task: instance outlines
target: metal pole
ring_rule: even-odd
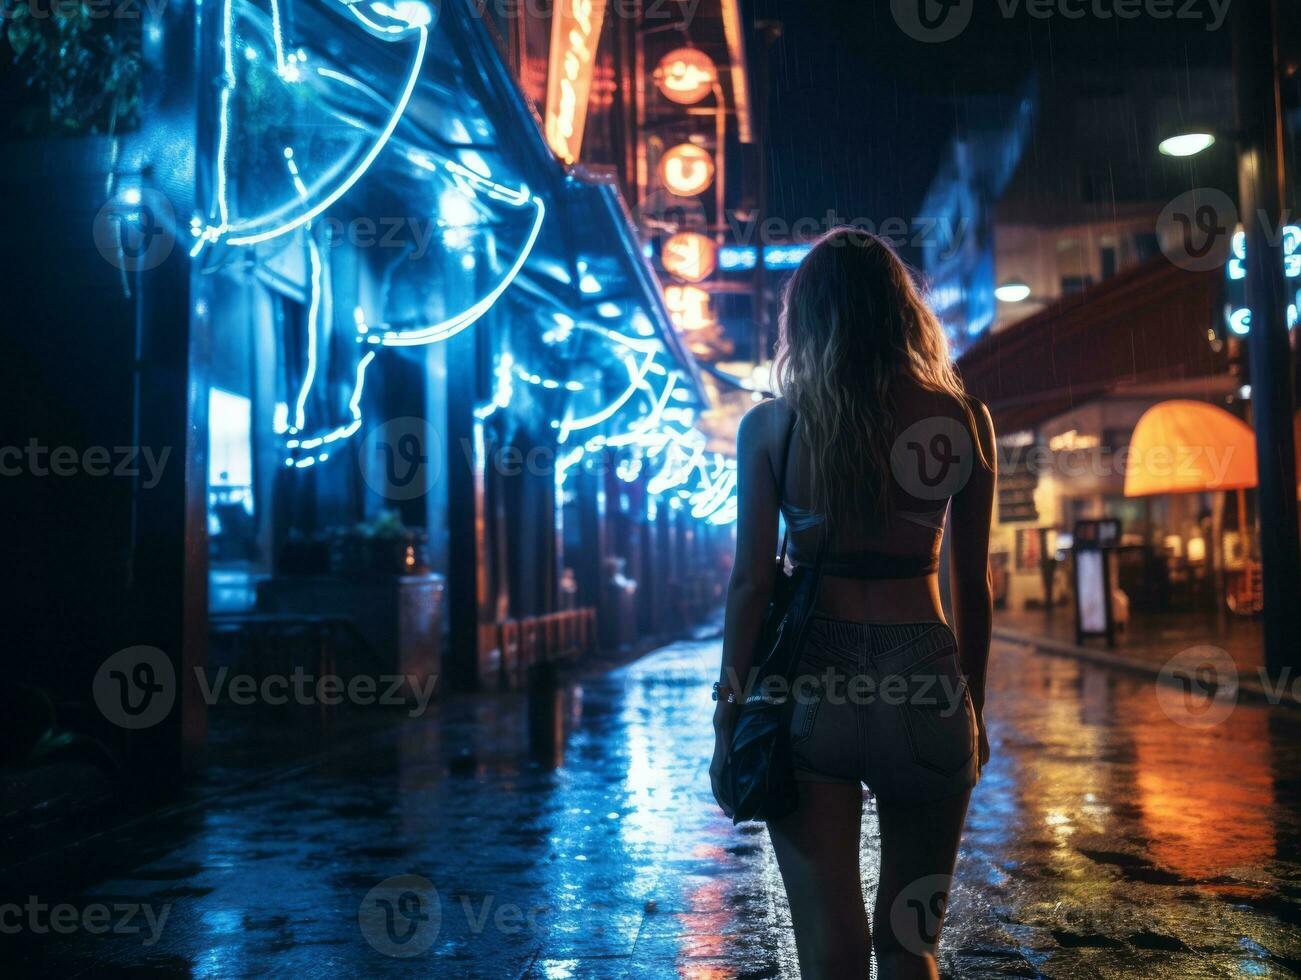
[[[635,120],[637,148],[636,153],[636,174],[635,181],[638,209],[644,206],[649,186],[649,168],[647,150],[646,113],[646,68],[645,31],[641,26],[644,22],[644,18],[641,0],[635,0],[636,8],[634,39],[634,57],[633,74],[635,90]],[[645,214],[638,214],[644,220]]]
[[[1296,473],[1292,431],[1293,401],[1282,234],[1285,185],[1276,0],[1242,0],[1237,4],[1234,38],[1235,89],[1240,140],[1238,163],[1240,208],[1246,239],[1247,258],[1246,283],[1252,325],[1247,343],[1252,385],[1253,419],[1257,439],[1259,536],[1263,575],[1265,664],[1271,673],[1301,666],[1301,563],[1298,556]]]
[[[756,257],[753,282],[754,359],[756,368],[767,359],[768,331],[767,274],[763,226],[767,216],[768,194],[768,124],[769,52],[771,47],[782,34],[782,25],[775,21],[758,21],[755,26],[760,34],[756,52],[755,90],[753,99],[754,123],[754,135],[757,158],[756,174],[757,178],[755,221]]]

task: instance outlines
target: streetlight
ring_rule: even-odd
[[[1158,149],[1160,153],[1167,156],[1181,158],[1194,156],[1213,146],[1216,142],[1215,134],[1201,131],[1176,134],[1160,142]]]
[[[1252,327],[1247,349],[1251,375],[1252,419],[1258,446],[1258,521],[1264,597],[1264,650],[1266,667],[1276,675],[1301,663],[1295,641],[1301,626],[1296,597],[1301,591],[1301,563],[1299,559],[1295,462],[1292,454],[1276,451],[1291,441],[1293,404],[1282,230],[1285,153],[1280,79],[1279,8],[1278,0],[1247,0],[1236,5],[1233,36],[1237,158],[1239,210],[1246,249],[1245,275]],[[1176,157],[1194,156],[1215,144],[1215,132],[1191,127],[1160,142],[1160,153]]]
[[[1285,155],[1279,34],[1280,9],[1277,0],[1256,0],[1236,5],[1233,38],[1238,140],[1239,209],[1245,233],[1247,300],[1252,313],[1252,335],[1247,345],[1252,387],[1253,422],[1258,444],[1258,520],[1261,531],[1261,559],[1263,575],[1265,665],[1276,676],[1301,664],[1296,642],[1301,623],[1296,597],[1301,591],[1301,557],[1298,553],[1297,490],[1294,454],[1278,450],[1291,442],[1293,403],[1283,242],[1277,230],[1282,228]]]
[[[1021,303],[1030,297],[1032,291],[1029,285],[1019,280],[1011,280],[995,288],[995,296],[1000,302],[1011,303]]]

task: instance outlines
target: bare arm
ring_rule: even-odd
[[[976,436],[990,465],[986,468],[977,457],[969,481],[952,500],[951,586],[960,660],[978,716],[983,711],[992,623],[992,592],[988,556],[990,531],[997,464],[993,426],[987,410],[983,405],[976,405]]]
[[[726,600],[720,685],[724,690],[738,690],[744,687],[750,670],[763,616],[773,588],[779,504],[779,494],[768,446],[783,444],[784,421],[776,403],[768,402],[755,407],[742,419],[737,436],[738,506],[736,553]]]
[[[731,731],[753,663],[754,651],[775,578],[775,556],[779,503],[779,491],[767,446],[784,444],[775,431],[782,425],[782,414],[775,403],[767,402],[754,407],[742,420],[737,435],[738,507],[736,553],[726,601],[722,661],[719,684],[721,694],[714,713],[715,745],[709,771],[714,796],[726,814],[731,815],[725,792],[723,773],[728,756]],[[728,704],[726,693],[735,692],[739,703]]]

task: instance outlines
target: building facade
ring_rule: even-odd
[[[531,665],[599,646],[615,649],[678,630],[720,597],[734,511],[735,468],[698,425],[710,397],[643,238],[653,170],[699,181],[699,157],[684,150],[675,169],[659,166],[677,142],[718,156],[717,183],[735,166],[715,138],[739,142],[746,117],[743,44],[734,7],[701,12],[700,41],[716,58],[706,125],[686,112],[671,134],[646,108],[662,56],[648,7],[563,1],[546,12],[522,5],[223,0],[149,10],[136,25],[140,64],[130,111],[51,132],[40,111],[10,119],[4,173],[42,228],[19,249],[6,247],[11,269],[34,284],[18,313],[50,325],[25,353],[27,397],[12,417],[40,443],[132,445],[167,463],[124,480],[69,479],[53,495],[34,471],[8,484],[33,526],[14,546],[39,579],[14,595],[18,636],[51,658],[19,665],[19,679],[57,700],[86,701],[90,680],[114,652],[144,644],[157,649],[177,684],[175,709],[145,732],[123,732],[85,703],[85,727],[120,755],[171,773],[201,760],[206,712],[195,674],[284,635],[326,637],[337,663],[438,678],[444,688],[491,689],[524,683]],[[57,368],[90,316],[95,326],[87,362]],[[700,197],[707,215],[728,198]],[[52,213],[51,179],[65,186]]]
[[[1259,578],[1254,545],[1254,485],[1228,485],[1209,472],[1203,484],[1140,494],[1128,474],[1151,464],[1141,451],[1143,420],[1185,401],[1213,407],[1246,433],[1252,407],[1244,351],[1241,236],[1217,258],[1201,261],[1188,250],[1177,216],[1184,202],[1205,203],[1214,192],[1217,216],[1231,223],[1235,159],[1230,144],[1188,159],[1166,156],[1157,149],[1166,136],[1193,128],[1219,133],[1232,132],[1232,87],[1228,70],[1204,65],[1194,86],[1181,72],[1136,65],[1105,73],[1083,69],[1036,79],[1032,128],[1022,130],[1007,113],[982,148],[975,126],[957,140],[927,199],[941,213],[989,215],[984,230],[946,262],[930,249],[925,262],[938,310],[961,356],[960,365],[970,390],[990,405],[1000,438],[1000,487],[991,555],[999,601],[1017,611],[1072,601],[1075,531],[1084,522],[1115,519],[1120,525],[1110,573],[1118,607],[1137,613],[1257,608]],[[1205,458],[1256,450],[1195,436],[1187,448]],[[980,171],[1001,174],[1003,183],[973,179]]]

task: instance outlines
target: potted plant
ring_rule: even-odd
[[[330,569],[335,574],[377,576],[418,574],[428,571],[427,537],[423,531],[406,527],[396,511],[384,510],[372,522],[362,522],[347,528],[338,529],[333,533],[330,555]]]

